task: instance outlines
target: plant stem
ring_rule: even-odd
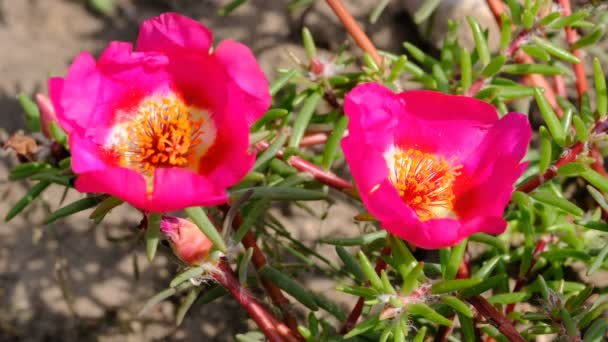
[[[363,307],[365,299],[361,296],[351,311],[345,323],[340,331],[341,334],[346,334],[356,325],[359,318],[362,312]],[[387,265],[385,261],[382,258],[383,256],[390,255],[391,251],[390,245],[387,240],[387,244],[381,252],[381,255],[376,262],[375,269],[376,274],[380,274],[382,270],[386,269]]]
[[[558,104],[556,94],[553,88],[546,78],[538,74],[529,74],[522,77],[524,83],[529,85],[543,88],[545,97],[558,116],[561,117],[563,113],[562,109]],[[519,49],[518,45],[514,51],[511,46],[509,49],[513,54],[515,62],[519,64],[534,64],[534,59]],[[503,5],[497,5],[501,1],[495,0],[486,0],[486,1],[499,25],[502,25],[501,16],[505,9]],[[520,45],[522,43],[517,41],[517,37],[512,44]]]
[[[582,95],[588,91],[588,83],[587,79],[584,65],[583,60],[583,56],[579,50],[571,50],[572,54],[576,56],[580,61],[580,63],[572,63],[573,70],[576,78],[576,85],[579,101],[579,105],[582,98]],[[578,39],[578,35],[575,29],[569,26],[565,26],[566,38],[567,41],[570,46],[575,43]],[[572,12],[570,0],[559,0],[559,4],[562,10],[562,16],[570,16]]]
[[[557,174],[557,172],[560,167],[573,161],[580,155],[584,148],[584,143],[579,142],[563,152],[561,157],[541,175],[539,175],[529,180],[517,188],[517,191],[528,193],[532,191],[541,185],[555,177]]]
[[[211,273],[215,280],[227,289],[246,311],[249,315],[257,324],[270,342],[281,342],[285,341],[294,342],[299,340],[291,335],[291,331],[288,327],[281,323],[268,312],[246,289],[242,288],[236,276],[226,260],[222,258],[218,264],[218,270]]]
[[[491,305],[484,297],[478,295],[466,299],[471,305],[475,307],[477,311],[498,329],[509,341],[516,342],[526,342],[526,341],[513,326],[509,320],[500,312]]]
[[[327,3],[341,22],[350,35],[362,50],[370,55],[378,65],[382,65],[382,58],[381,58],[372,42],[360,27],[344,5],[341,0],[326,0]]]
[[[353,188],[351,183],[339,177],[331,172],[323,170],[318,166],[298,156],[291,156],[285,161],[292,166],[302,172],[306,172],[310,174],[318,181],[340,191],[345,191],[352,190]],[[267,149],[269,145],[267,141],[261,141],[256,144],[256,148],[263,150]],[[277,157],[283,159],[284,153],[281,149],[277,154]]]
[[[301,147],[305,147],[318,145],[326,143],[328,137],[327,133],[321,132],[317,132],[319,133],[315,133],[309,134],[304,136],[300,142],[299,146]]]
[[[491,11],[499,27],[502,27],[502,22],[501,15],[504,11],[504,5],[502,0],[487,0],[487,4]]]
[[[282,314],[285,322],[291,331],[291,335],[295,337],[299,342],[304,340],[297,330],[298,324],[296,319],[290,307],[289,300],[285,297],[280,289],[273,283],[265,278],[261,278],[261,282],[272,301],[274,305],[278,307]],[[267,265],[267,259],[257,243],[254,234],[249,230],[242,239],[241,242],[246,249],[251,248],[253,252],[251,260],[256,270],[256,271]],[[232,227],[236,232],[243,223],[242,215],[237,214],[232,222]],[[230,208],[228,205],[222,205],[219,208],[226,214]]]

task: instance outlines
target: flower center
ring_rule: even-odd
[[[122,164],[134,168],[143,173],[150,174],[157,168],[180,167],[191,162],[196,148],[200,144],[205,133],[203,129],[205,118],[201,116],[195,117],[186,105],[178,99],[163,98],[157,101],[150,99],[146,100],[140,105],[136,119],[129,122],[126,130],[129,135],[120,148],[120,153],[122,157]]]
[[[460,173],[461,165],[453,166],[453,160],[448,161],[443,157],[438,157],[432,154],[413,149],[405,151],[398,148],[391,152],[392,165],[389,164],[390,170],[390,180],[398,191],[401,198],[406,204],[415,210],[421,221],[442,217],[447,217],[453,215],[453,203],[454,197],[453,184],[456,178]]]

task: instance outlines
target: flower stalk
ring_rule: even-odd
[[[484,297],[479,295],[466,299],[470,304],[475,307],[477,311],[499,330],[509,341],[516,342],[524,342],[526,341],[517,331],[508,319],[500,312],[493,307]]]
[[[222,258],[217,265],[218,270],[211,273],[214,279],[229,291],[232,295],[247,312],[252,319],[256,322],[266,337],[271,342],[281,342],[285,341],[292,342],[300,341],[293,336],[290,329],[270,314],[252,295],[252,294],[241,286],[236,276],[226,260]]]
[[[303,340],[297,329],[298,325],[296,318],[291,310],[289,301],[283,294],[280,288],[279,288],[271,281],[262,277],[261,276],[261,281],[272,301],[281,311],[285,322],[291,331],[292,336],[295,336],[296,340],[301,341]],[[267,265],[267,259],[257,243],[255,237],[251,231],[248,231],[244,236],[241,242],[246,249],[252,248],[253,252],[251,260],[256,270],[256,271],[261,269]],[[236,232],[243,223],[243,220],[240,214],[237,214],[232,222],[232,227]],[[229,208],[226,204],[220,207],[223,211],[228,212]]]

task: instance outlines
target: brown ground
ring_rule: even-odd
[[[165,301],[141,319],[134,315],[150,296],[166,287],[175,268],[163,254],[156,258],[152,266],[146,259],[143,246],[125,242],[111,242],[112,238],[128,235],[138,220],[136,213],[125,207],[114,211],[103,224],[96,226],[83,213],[42,228],[41,223],[47,213],[58,208],[62,190],[58,186],[44,193],[44,202],[39,202],[11,222],[0,225],[0,341],[141,341],[160,340],[231,341],[235,333],[247,331],[248,322],[233,300],[226,299],[204,306],[195,306],[179,329],[174,327],[177,299]],[[83,1],[67,0],[0,0],[0,129],[1,139],[23,127],[22,111],[15,96],[22,92],[32,95],[36,92],[45,91],[47,75],[64,75],[70,62],[79,51],[86,50],[99,54],[109,40],[134,41],[139,21],[167,10],[166,2],[174,3],[173,9],[201,20],[213,30],[216,42],[225,38],[240,40],[250,46],[269,75],[273,75],[276,67],[289,67],[291,63],[285,52],[287,47],[301,56],[301,49],[298,45],[301,21],[298,14],[288,14],[284,1],[251,1],[227,18],[215,17],[219,1],[208,0],[152,1],[117,1],[126,9],[111,18],[96,16],[84,8]],[[355,210],[344,204],[337,204],[325,221],[296,211],[294,236],[311,247],[320,236],[357,234],[358,228],[350,221]],[[347,37],[321,1],[307,16],[306,23],[316,33],[319,45],[327,47],[341,43]],[[0,162],[0,216],[4,215],[29,187],[28,183],[8,183],[7,173],[17,160],[4,150]],[[401,19],[397,16],[387,16],[369,30],[382,47],[393,48],[398,41],[390,38],[404,34],[395,24]],[[337,295],[326,278],[312,275],[301,281],[307,286],[335,299]],[[366,16],[374,1],[350,1],[356,14]],[[140,268],[140,279],[135,282],[133,262],[135,258]],[[81,196],[71,190],[65,204]],[[321,248],[330,258],[335,258],[333,249]],[[324,213],[322,204],[316,212]]]

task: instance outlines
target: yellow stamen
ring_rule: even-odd
[[[460,173],[461,165],[453,166],[453,161],[448,161],[443,157],[438,157],[432,154],[413,149],[405,151],[397,148],[392,153],[392,161],[393,165],[389,165],[391,170],[390,179],[397,190],[402,200],[409,206],[414,209],[422,221],[440,217],[446,217],[453,212],[453,203],[454,197],[453,184],[456,178]]]
[[[190,162],[195,149],[201,142],[201,138],[204,133],[202,129],[204,119],[200,116],[196,121],[188,108],[181,100],[173,98],[164,98],[160,100],[147,99],[141,104],[134,119],[128,123],[126,129],[128,136],[119,147],[122,165],[135,169],[147,175],[152,175],[156,168],[163,168],[184,166]]]

